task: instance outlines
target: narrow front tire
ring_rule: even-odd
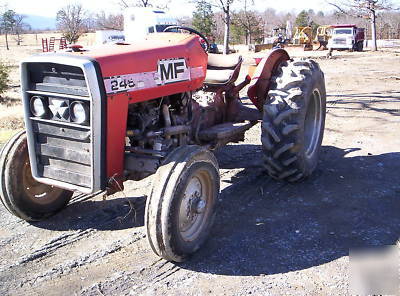
[[[184,146],[176,149],[168,156],[165,162],[158,170],[154,178],[152,190],[147,200],[146,207],[145,222],[148,241],[155,254],[169,261],[178,262],[184,261],[201,247],[209,235],[215,216],[215,211],[219,193],[219,174],[217,161],[212,153],[205,149],[197,146]]]

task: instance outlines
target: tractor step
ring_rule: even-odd
[[[252,122],[246,121],[247,122],[236,123],[230,122],[216,125],[208,129],[202,130],[199,134],[199,139],[203,141],[221,140],[224,139],[231,138],[244,133],[244,132],[252,127],[256,122]]]

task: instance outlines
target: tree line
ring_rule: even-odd
[[[345,23],[353,23],[366,29],[367,36],[373,39],[374,35],[379,39],[400,39],[400,11],[394,9],[393,5],[387,0],[333,0],[329,2],[334,10],[328,13],[311,9],[304,10],[299,13],[289,12],[279,12],[271,8],[261,11],[255,7],[254,0],[193,0],[196,7],[191,17],[185,17],[178,20],[181,24],[193,27],[206,35],[212,41],[225,44],[225,50],[229,50],[227,44],[245,44],[262,43],[265,37],[271,36],[273,28],[286,27],[288,20],[295,26],[311,26],[315,32],[319,25],[325,25]],[[66,6],[58,11],[56,17],[57,29],[63,33],[69,43],[75,43],[82,34],[100,29],[123,30],[123,14],[109,14],[104,11],[94,14],[87,11],[78,3]],[[21,39],[21,33],[30,29],[24,21],[24,16],[16,13],[12,10],[5,10],[0,16],[0,32],[6,36],[6,40],[11,33],[16,36],[18,45]],[[157,8],[166,9],[172,0],[120,0],[121,8],[131,6],[149,6]],[[231,8],[235,3],[235,9]]]

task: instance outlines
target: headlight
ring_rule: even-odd
[[[33,115],[37,117],[43,117],[47,114],[47,110],[48,108],[47,103],[44,97],[40,96],[33,96],[30,100],[30,109]]]
[[[72,122],[80,124],[83,124],[89,121],[89,110],[88,106],[81,102],[75,101],[70,104],[70,117]]]

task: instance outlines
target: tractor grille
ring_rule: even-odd
[[[92,109],[91,99],[87,88],[84,74],[81,68],[72,66],[52,63],[28,63],[26,68],[27,78],[24,100],[26,100],[25,105],[30,107],[25,108],[25,119],[30,128],[31,134],[28,138],[36,156],[36,177],[49,179],[64,183],[64,187],[68,189],[71,184],[83,188],[91,189],[93,184],[92,137],[92,124],[90,120]],[[74,123],[72,105],[77,103],[85,105],[88,119],[83,123]],[[33,106],[34,98],[39,98],[45,107],[45,115],[38,115]]]
[[[39,176],[85,187],[90,188],[92,171],[91,162],[91,136],[90,129],[73,126],[67,126],[61,123],[49,121],[41,121],[31,117],[32,123],[32,129],[34,133],[36,156],[37,154],[37,165]]]
[[[57,93],[71,95],[84,96],[89,97],[84,75],[81,69],[77,67],[52,63],[35,63],[30,65],[29,70],[29,87],[31,90]]]

